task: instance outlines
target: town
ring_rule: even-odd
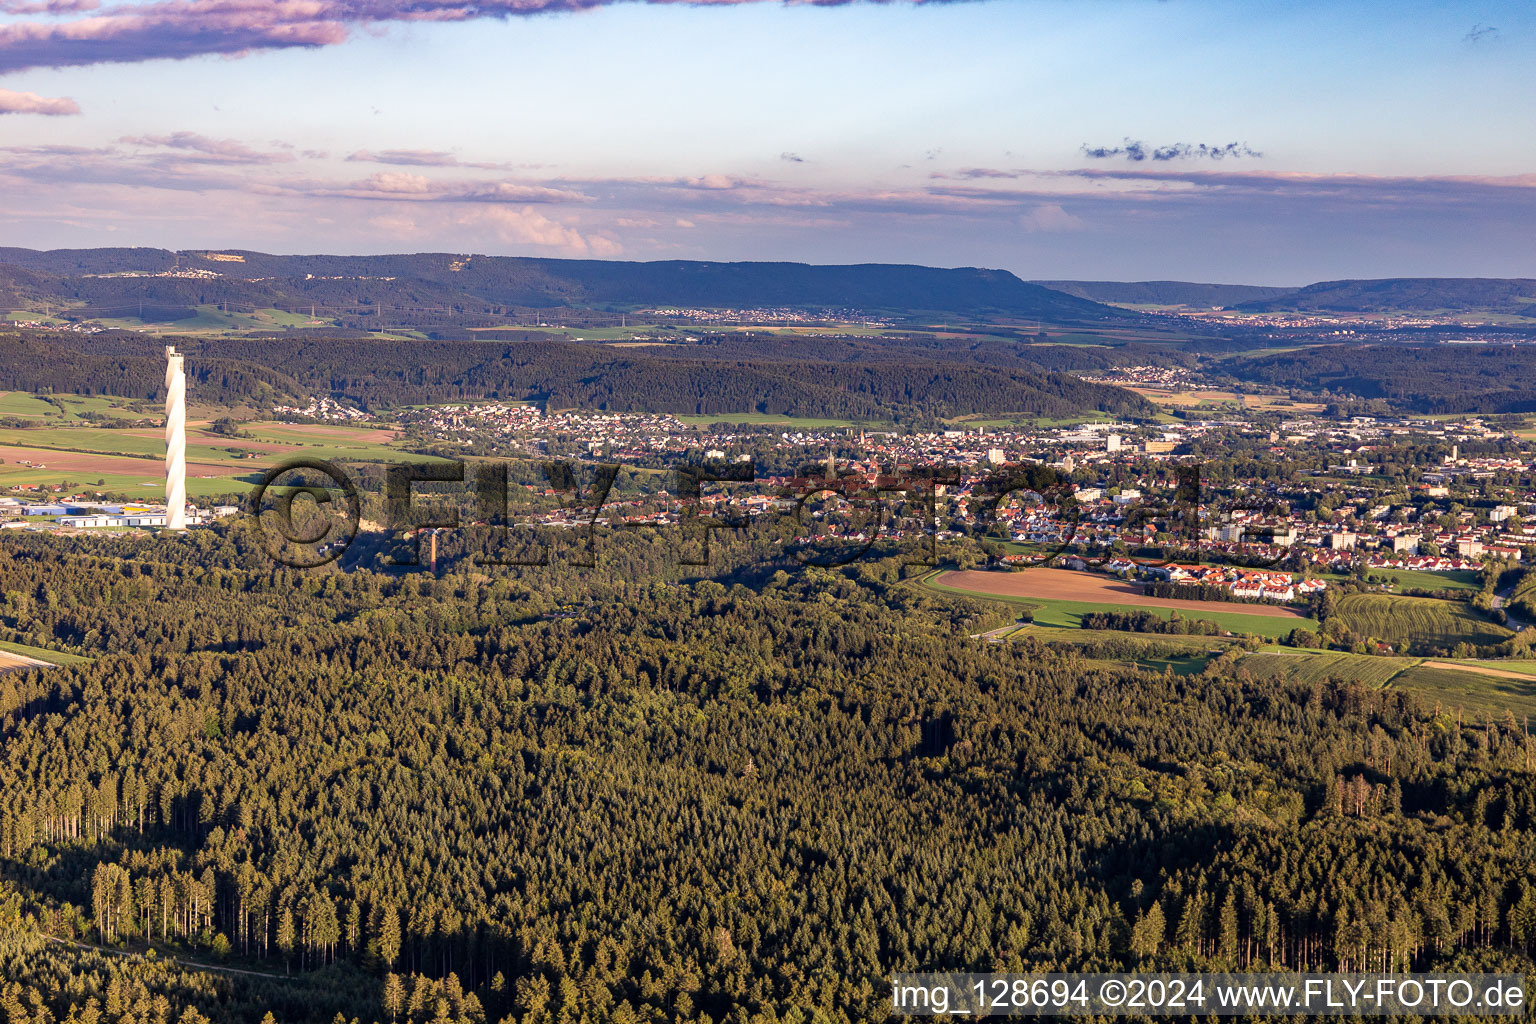
[[[418,455],[465,460],[520,459],[531,465],[514,520],[554,528],[679,525],[704,507],[740,525],[793,514],[807,543],[929,543],[941,558],[977,544],[995,567],[1052,566],[1223,589],[1236,598],[1281,602],[1301,601],[1325,586],[1322,577],[1379,572],[1467,574],[1492,564],[1536,562],[1536,497],[1530,445],[1517,436],[1518,424],[1478,418],[1276,416],[1193,419],[1154,424],[1094,420],[1053,427],[1022,425],[907,431],[848,426],[738,423],[674,415],[545,410],[534,403],[476,402],[401,410],[384,420],[325,395],[307,403],[274,411],[295,420],[393,428],[400,462]],[[0,498],[0,527],[71,532],[166,526],[165,507],[89,489],[34,498],[35,484]],[[619,484],[597,505],[577,500],[539,477],[537,463],[567,461],[581,474],[607,464],[648,471]],[[731,484],[706,484],[698,497],[681,496],[672,473],[679,465],[748,465]],[[233,489],[225,499],[187,510],[186,525],[207,527],[239,513],[242,499]],[[893,513],[872,528],[867,510],[880,503]],[[923,508],[913,502],[914,484],[928,491]],[[1230,456],[1241,451],[1255,460],[1253,470]],[[464,522],[477,522],[477,509],[466,503]]]

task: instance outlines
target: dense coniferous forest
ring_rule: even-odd
[[[0,638],[87,655],[89,663],[0,676],[0,1003],[14,1021],[331,1021],[823,1021],[883,1019],[888,973],[906,969],[1258,968],[1372,970],[1449,967],[1528,970],[1536,929],[1536,780],[1531,742],[1514,721],[1460,719],[1393,690],[1249,680],[1221,657],[1196,676],[1109,671],[1030,641],[1001,645],[965,639],[1006,620],[984,606],[916,589],[895,557],[834,570],[803,568],[759,537],[721,535],[708,578],[677,564],[677,538],[644,530],[604,538],[599,570],[478,568],[447,545],[441,574],[274,568],[240,524],[176,538],[10,536],[0,554]],[[67,944],[134,953],[153,947],[153,962]]]
[[[1082,361],[1066,355],[1052,357],[1052,369],[1016,356],[1011,367],[948,359],[910,350],[903,356],[863,360],[857,351],[818,347],[844,361],[824,360],[775,348],[768,356],[752,357],[749,339],[655,354],[566,342],[410,342],[346,339],[194,339],[178,342],[189,357],[191,384],[202,401],[228,405],[285,401],[314,392],[350,399],[368,408],[436,401],[494,398],[544,401],[549,407],[678,413],[754,412],[867,419],[951,415],[988,410],[1066,417],[1090,408],[1124,416],[1149,416],[1155,410],[1145,399],[1122,389],[1083,381],[1054,367],[1075,367]],[[113,394],[137,398],[159,398],[164,390],[164,342],[124,337],[93,339],[89,346],[59,345],[56,337],[0,338],[0,389]]]
[[[1469,346],[1465,345],[1389,345],[1319,345],[1290,352],[1228,360],[1217,366],[1237,379],[1272,385],[1333,392],[1369,400],[1382,398],[1393,409],[1429,414],[1474,413],[1515,413],[1536,411],[1536,349],[1528,345]]]

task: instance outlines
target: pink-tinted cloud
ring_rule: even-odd
[[[200,162],[256,165],[289,162],[294,159],[290,153],[261,152],[234,140],[213,139],[192,132],[180,131],[169,135],[126,137],[117,140],[122,143],[143,148],[160,148],[181,151],[186,155],[182,158]]]
[[[1207,206],[1270,197],[1285,202],[1395,204],[1449,207],[1492,201],[1500,194],[1519,196],[1518,202],[1536,201],[1536,175],[1407,177],[1165,168],[994,170],[972,168],[908,185],[876,184],[857,189],[741,177],[713,170],[686,176],[572,178],[469,173],[438,151],[380,151],[409,159],[365,177],[337,177],[307,168],[283,142],[262,150],[238,141],[178,132],[167,135],[125,137],[115,144],[93,148],[63,145],[0,146],[0,179],[37,185],[117,185],[204,193],[218,191],[319,201],[357,200],[407,204],[453,204],[496,207],[569,206],[610,213],[617,227],[647,229],[688,221],[702,225],[711,216],[750,211],[803,224],[825,212],[833,216],[1013,218],[1028,231],[1074,230],[1088,213],[1082,202],[1157,205],[1198,203]]]
[[[779,259],[825,262],[892,261],[1006,267],[1029,277],[1182,278],[1295,283],[1327,277],[1398,276],[1532,276],[1526,228],[1536,217],[1536,176],[1398,178],[1142,166],[1031,171],[855,188],[743,179],[731,189],[690,184],[728,168],[701,167],[692,175],[663,178],[512,179],[425,167],[376,168],[399,178],[337,177],[300,163],[251,167],[191,162],[185,150],[114,145],[97,148],[51,145],[0,147],[0,220],[10,244],[44,247],[97,245],[113,229],[135,244],[304,251],[322,236],[335,251],[394,252],[421,250],[641,258]],[[516,189],[579,191],[573,203],[518,202]]]
[[[364,180],[339,184],[323,183],[302,183],[280,187],[318,197],[326,197],[421,202],[448,202],[502,204],[548,204],[585,202],[590,198],[583,193],[569,188],[523,182],[443,180],[412,172],[379,172]]]
[[[529,206],[519,209],[501,207],[462,216],[458,222],[465,226],[490,227],[504,242],[553,249],[567,255],[612,258],[622,251],[621,245],[610,236],[599,234],[584,234],[573,226],[556,221]]]
[[[77,115],[82,112],[75,100],[66,97],[52,98],[29,92],[19,92],[0,89],[0,114],[12,114],[25,113],[53,116]]]
[[[1127,185],[1147,191],[1161,190],[1194,191],[1205,194],[1252,195],[1267,194],[1329,198],[1358,197],[1364,201],[1379,202],[1404,199],[1418,200],[1433,196],[1460,198],[1477,194],[1478,189],[1536,190],[1536,174],[1498,175],[1449,175],[1415,176],[1295,172],[1240,172],[1156,170],[1101,170],[1090,168],[1040,174],[1063,178]]]
[[[455,167],[460,165],[459,161],[452,153],[430,150],[404,150],[397,149],[379,151],[359,150],[346,157],[347,162],[365,162],[404,166]]]
[[[451,152],[425,149],[406,149],[370,150],[364,149],[351,153],[344,159],[348,162],[374,163],[391,166],[444,167],[486,170],[527,170],[542,166],[535,164],[514,164],[506,162],[463,160]]]
[[[208,54],[236,55],[261,50],[340,45],[354,28],[392,22],[464,21],[582,10],[610,5],[616,0],[310,0],[150,0],[144,3],[116,3],[88,16],[57,22],[24,22],[0,26],[0,73],[39,67],[58,67],[185,58]],[[93,0],[12,0],[18,13],[77,13]],[[741,4],[768,0],[644,0],[649,3]],[[842,5],[860,0],[810,0],[817,6]],[[876,2],[930,3],[944,0],[872,0]]]

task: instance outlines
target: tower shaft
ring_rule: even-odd
[[[186,495],[185,472],[186,438],[185,429],[185,399],[186,389],[183,355],[176,352],[174,346],[167,346],[166,397],[166,528],[173,530],[185,530],[185,515]]]

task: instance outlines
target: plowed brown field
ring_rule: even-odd
[[[1231,612],[1253,616],[1305,618],[1304,614],[1292,608],[1270,604],[1208,601],[1149,597],[1139,587],[1102,574],[1041,567],[1011,572],[1001,572],[966,570],[944,572],[935,581],[945,586],[974,593],[1013,597],[1036,598],[1101,604],[1215,612]]]

